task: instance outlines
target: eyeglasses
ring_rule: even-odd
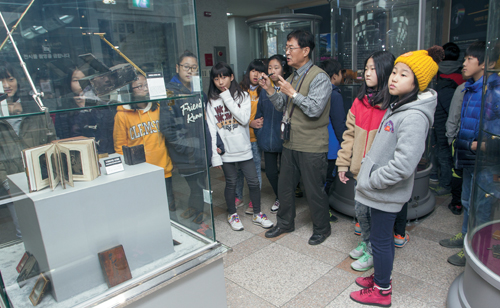
[[[135,87],[132,87],[132,89],[139,89],[143,90],[148,88],[148,85],[146,84],[142,84]]]
[[[190,66],[187,64],[183,64],[185,65],[178,64],[179,66],[183,68],[184,71],[189,71],[189,70],[193,71],[193,72],[198,70],[198,66],[196,65]]]
[[[291,52],[296,49],[301,49],[301,47],[290,47],[288,46],[283,49],[286,53],[289,49],[290,51]]]

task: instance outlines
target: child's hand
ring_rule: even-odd
[[[345,173],[347,172],[343,171],[339,171],[338,176],[339,174],[339,180],[344,184],[346,184],[349,179],[349,178],[345,176]]]
[[[250,123],[250,127],[255,129],[259,129],[262,128],[263,124],[263,117],[256,119],[251,121]]]
[[[472,151],[476,151],[477,149],[477,141],[473,141],[471,144],[471,149]]]
[[[222,153],[222,150],[219,148],[217,148],[217,153],[220,154]]]
[[[292,86],[290,83],[285,80],[282,76],[278,76],[279,80],[277,83],[280,88],[281,92],[285,94],[290,97],[292,97],[295,92],[297,92]]]

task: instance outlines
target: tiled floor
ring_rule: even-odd
[[[237,209],[246,230],[237,232],[231,230],[227,222],[226,206],[223,195],[225,181],[221,170],[211,169],[216,239],[234,249],[224,259],[228,307],[288,307],[366,307],[353,302],[349,297],[349,293],[360,289],[354,282],[355,278],[361,275],[366,276],[372,274],[373,270],[363,273],[356,272],[350,269],[351,260],[347,255],[357,244],[360,238],[353,233],[352,218],[338,214],[339,221],[332,224],[332,234],[323,244],[316,246],[311,246],[306,243],[312,232],[312,225],[306,198],[296,199],[297,210],[296,231],[271,240],[264,237],[265,230],[252,224],[250,216],[244,213],[244,207]],[[393,274],[393,288],[392,307],[445,307],[448,288],[453,281],[464,269],[447,264],[446,258],[460,250],[443,248],[437,243],[440,239],[450,237],[460,231],[462,216],[455,216],[446,208],[451,198],[437,198],[436,210],[427,217],[412,223],[407,227],[412,239],[404,248],[396,250]],[[274,200],[274,193],[263,173],[262,198],[263,211],[275,223],[277,217],[268,211]],[[245,190],[245,204],[249,201],[247,188]]]

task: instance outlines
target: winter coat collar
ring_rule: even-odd
[[[138,111],[142,111],[142,113],[146,113],[151,110],[152,104],[150,101],[144,109],[134,109],[128,104],[122,106],[125,111],[134,111],[132,112]]]

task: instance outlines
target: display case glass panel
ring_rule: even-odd
[[[469,212],[467,244],[479,261],[487,268],[488,275],[494,277],[495,281],[500,281],[500,57],[500,24],[497,18],[489,18],[488,23],[487,44],[485,60],[485,74],[482,79],[484,83],[479,134],[477,142],[476,163],[474,175],[474,182]],[[500,5],[500,1],[490,1],[490,17],[495,15],[491,12],[498,12]]]
[[[4,286],[1,293],[12,307],[32,306],[29,296],[41,273],[48,279],[48,287],[36,292],[41,307],[91,306],[125,290],[130,291],[153,276],[187,262],[215,244],[208,166],[204,109],[206,100],[198,73],[199,62],[194,0],[145,1],[21,0],[16,2],[0,1],[1,24],[0,75],[0,156],[0,269]],[[98,164],[92,165],[93,152],[60,140],[82,137],[94,138]],[[55,141],[58,146],[39,156],[40,146]],[[89,174],[100,171],[93,181],[81,181]],[[28,259],[18,272],[16,268],[26,252]],[[67,146],[67,153],[60,149],[61,144]]]
[[[254,18],[246,21],[250,29],[251,40],[254,47],[253,54],[253,58],[266,59],[276,54],[285,54],[285,48],[287,40],[287,35],[293,31],[298,30],[304,30],[309,31],[314,35],[316,46],[320,46],[319,28],[319,22],[322,20],[320,16],[305,14],[280,14]],[[319,60],[319,47],[313,51],[312,58],[313,62]]]
[[[388,50],[396,56],[412,50],[416,50],[419,46],[419,18],[424,24],[426,29],[422,49],[427,48],[435,44],[441,45],[440,38],[441,29],[438,25],[438,21],[443,12],[440,4],[433,0],[425,1],[426,11],[419,14],[421,0],[361,1],[354,0],[330,1],[331,9],[332,37],[335,37],[336,43],[332,45],[332,56],[340,61],[343,68],[350,69],[355,71],[363,70],[364,60],[373,52],[379,50]],[[337,46],[334,51],[333,46]]]

